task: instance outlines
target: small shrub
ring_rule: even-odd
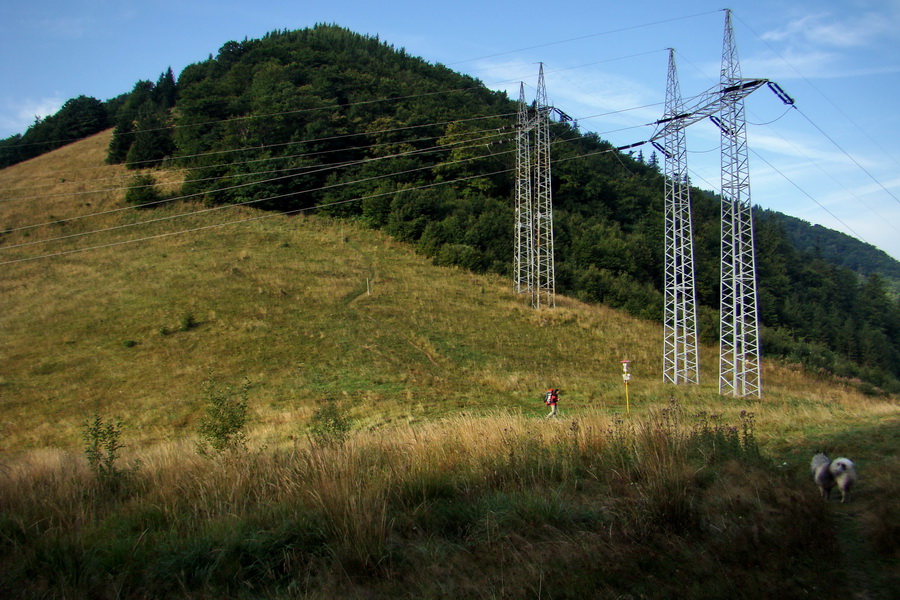
[[[339,445],[343,444],[351,428],[351,421],[342,410],[334,399],[326,398],[315,410],[310,421],[310,432],[315,442],[321,445]]]
[[[99,414],[95,414],[93,418],[86,420],[82,434],[85,445],[85,454],[90,468],[100,483],[108,487],[113,491],[118,491],[130,474],[137,470],[138,464],[133,465],[130,471],[121,469],[117,464],[120,450],[125,447],[121,441],[122,421],[109,422],[104,420]]]
[[[201,419],[198,428],[199,437],[198,452],[203,456],[247,450],[245,427],[247,420],[247,391],[250,383],[246,380],[238,391],[228,386],[222,387],[210,378],[202,385],[205,398],[204,415]]]
[[[138,343],[134,340],[128,339],[123,341],[123,346],[127,348],[132,348],[136,346],[137,344]]]
[[[189,312],[182,316],[179,329],[183,332],[189,331],[197,327],[199,324],[192,313]]]
[[[139,174],[134,177],[131,182],[125,195],[125,201],[130,204],[141,206],[153,204],[162,201],[162,196],[156,187],[156,180],[152,175],[146,174]]]

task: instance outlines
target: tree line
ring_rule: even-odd
[[[34,123],[28,127],[24,134],[16,134],[0,141],[0,169],[35,157],[65,145],[109,128],[112,117],[116,110],[117,101],[101,102],[95,98],[82,95],[66,102],[56,114],[44,118],[36,117]]]

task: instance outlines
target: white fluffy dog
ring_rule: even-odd
[[[830,463],[829,470],[833,477],[836,485],[841,492],[842,497],[841,500],[842,503],[849,501],[850,495],[850,490],[857,479],[854,462],[841,456]]]
[[[811,473],[814,481],[819,488],[823,498],[828,499],[833,487],[837,486],[841,493],[841,503],[849,502],[850,490],[856,480],[855,464],[850,460],[842,457],[831,461],[824,453],[820,452],[814,455],[810,464]]]

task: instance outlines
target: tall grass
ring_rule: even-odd
[[[834,521],[814,495],[804,470],[812,451],[823,447],[858,460],[861,474],[859,497],[839,514],[857,527],[840,543],[870,566],[855,581],[877,598],[867,581],[892,581],[882,567],[896,552],[898,510],[880,499],[897,497],[898,406],[896,398],[863,395],[853,383],[768,361],[763,364],[764,399],[752,402],[721,398],[715,391],[716,349],[701,347],[701,386],[676,389],[661,382],[661,328],[617,312],[559,296],[556,310],[533,311],[511,291],[508,279],[435,267],[409,248],[363,227],[312,216],[270,216],[262,221],[4,266],[0,282],[0,590],[39,597],[169,595],[331,597],[418,595],[422,597],[761,596],[820,595],[815,565],[834,555]],[[12,245],[175,216],[202,208],[188,202],[67,220],[121,206],[130,172],[102,163],[108,132],[0,172],[0,260],[106,244],[259,215],[250,208],[236,208],[18,248]],[[231,383],[247,378],[247,434],[252,451],[199,458],[192,436],[205,411],[197,391],[208,377]],[[94,413],[122,422],[122,463],[142,465],[110,494],[81,457],[81,424]],[[330,398],[340,402],[355,428],[338,443],[308,445],[305,435],[319,405]],[[550,386],[562,388],[559,422],[541,422],[540,392]],[[625,415],[619,360],[632,360],[631,415]],[[154,172],[165,194],[178,187],[178,172]],[[26,230],[10,230],[43,221],[49,225]]]
[[[201,458],[186,441],[145,453],[126,493],[110,494],[93,481],[84,460],[73,455],[45,453],[8,469],[0,482],[0,503],[4,508],[0,531],[0,591],[52,597],[155,597],[173,594],[238,597],[485,597],[582,597],[629,594],[638,597],[709,597],[710,590],[740,591],[740,597],[797,597],[818,585],[815,560],[835,558],[829,514],[811,486],[798,490],[791,476],[768,463],[758,452],[753,432],[700,415],[688,418],[675,403],[640,420],[611,420],[599,414],[552,422],[503,413],[354,433],[341,444],[321,445],[296,439],[292,445],[273,450]],[[818,540],[814,549],[807,542],[810,534]]]

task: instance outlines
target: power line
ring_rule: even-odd
[[[821,208],[850,231],[855,236],[861,241],[865,242],[862,236],[861,236],[842,220],[820,203],[812,196],[763,157],[755,151],[751,150],[755,156],[761,160],[798,190],[809,198]]]
[[[336,140],[369,135],[376,135],[432,127],[512,116],[516,112],[509,112],[445,121],[391,128],[381,130],[357,132],[289,142],[259,146],[253,146],[212,151],[188,155],[170,157],[170,160],[181,160],[237,152],[258,152],[280,147],[301,144]],[[138,161],[130,163],[120,163],[127,167],[148,162],[149,161]],[[54,171],[46,174],[50,175],[57,175],[71,172],[73,171]],[[106,165],[77,170],[82,171],[106,168]],[[206,165],[198,165],[202,168]],[[210,165],[212,167],[221,165]]]
[[[271,162],[297,158],[303,158],[341,152],[366,150],[384,146],[415,143],[444,137],[439,135],[385,142],[374,144],[301,153],[250,159],[245,161],[237,161],[204,165],[200,168],[213,168],[246,165],[258,162]],[[107,189],[84,190],[34,196],[7,198],[0,198],[0,202],[14,200],[35,199],[114,191],[119,191],[126,188],[105,188]],[[85,180],[74,180],[62,182],[68,185],[88,182],[113,181],[134,178],[134,171],[123,175]],[[59,185],[59,182],[49,182],[34,185],[5,188],[5,191],[24,190],[55,185]],[[297,145],[320,141],[332,138],[311,138],[311,139],[287,143]],[[166,167],[166,172],[180,172],[192,170],[199,167],[186,167],[172,168]],[[466,133],[477,133],[496,130],[498,128],[489,128]],[[260,150],[260,147],[241,148],[251,150]],[[72,171],[61,172],[49,172],[50,175]],[[386,133],[394,130],[385,130],[377,133]],[[105,167],[88,167],[92,170]],[[264,149],[276,147],[272,145]],[[172,157],[176,160],[181,157]]]
[[[361,133],[345,134],[338,136],[329,136],[260,147],[248,147],[173,157],[173,160],[206,156],[218,153],[245,151],[259,151],[281,146],[318,142],[370,134],[375,135],[417,128],[445,125],[492,118],[502,118],[516,113],[500,113],[495,115],[483,116],[446,122],[441,122]],[[377,147],[430,140],[440,136],[429,136],[407,140],[399,140],[368,145],[317,151],[283,156],[277,156],[226,163],[219,163],[197,167],[185,167],[177,169],[167,169],[167,171],[189,171],[196,168],[213,168],[227,166],[235,166],[257,162],[269,162],[294,158],[301,158],[339,152],[365,150]],[[129,186],[125,188],[103,188],[33,196],[0,198],[0,202],[20,200],[28,200],[119,191],[133,187]],[[655,103],[575,118],[579,121],[629,112],[661,105],[661,103]],[[654,121],[633,126],[593,133],[600,136],[647,126],[654,126]],[[82,183],[88,181],[118,180],[132,178],[133,174],[125,175],[97,180],[81,180],[66,182],[68,184]],[[14,188],[6,188],[7,191],[26,189],[51,185],[58,185],[58,183],[46,183],[33,186],[22,186]],[[488,128],[464,133],[478,133],[498,130],[495,128]],[[50,171],[46,175],[57,175],[72,171]],[[228,175],[216,178],[208,178],[194,181],[205,181],[230,177],[235,175]],[[238,174],[243,176],[260,172]],[[108,168],[104,167],[89,167],[89,169]]]
[[[816,129],[824,136],[862,171],[869,177],[884,191],[897,202],[900,203],[900,199],[891,192],[854,158],[845,150],[830,136],[820,127],[815,123],[802,111],[798,107],[798,112]]]
[[[512,167],[491,172],[417,186],[322,204],[315,206],[274,213],[268,213],[252,217],[165,233],[104,244],[0,262],[0,266],[58,257],[163,238],[260,220],[285,215],[292,215],[370,199],[458,183],[480,178],[493,176],[511,172]],[[614,148],[612,148],[554,160],[555,163],[609,153],[618,153]],[[292,192],[254,201],[254,202],[269,201],[296,195],[303,192]],[[208,212],[222,208],[230,208],[250,204],[250,202],[179,215],[186,216]],[[146,224],[168,219],[158,219],[138,223],[137,225]],[[485,157],[475,157],[454,162],[463,162]]]
[[[721,10],[714,10],[682,17],[678,17],[632,26],[607,31],[603,32],[570,38],[563,40],[536,45],[459,61],[447,63],[447,66],[461,64],[515,53],[569,43],[613,34],[617,33],[621,33],[637,29],[684,20],[721,12]]]
[[[258,171],[234,173],[222,176],[193,179],[192,182],[213,181],[235,177],[276,173],[292,170],[309,169],[313,172],[333,168],[363,163],[372,160],[379,160],[411,154],[422,153],[435,148],[441,148],[448,145],[444,144],[423,149],[417,149],[398,154],[323,165],[306,165],[266,171]],[[378,147],[429,140],[444,136],[431,136],[424,138],[380,143],[376,144],[305,153],[278,157],[270,157],[241,162],[207,165],[201,168],[208,169],[225,166],[234,166],[256,162],[267,162],[292,158],[305,158],[329,153],[368,150]],[[81,190],[74,192],[12,198],[1,198],[0,202],[16,200],[29,200],[113,192],[142,187],[153,187],[152,186],[131,186],[116,188],[103,188],[91,190]],[[467,133],[481,133],[489,131],[502,132],[502,128],[490,128]],[[171,170],[173,172],[193,170],[190,168]],[[175,200],[190,196],[170,199]],[[307,173],[296,173],[296,175],[302,175]],[[270,180],[256,182],[263,183]]]
[[[0,251],[53,242],[102,233],[154,223],[207,213],[230,208],[250,205],[288,197],[292,197],[391,177],[420,171],[434,169],[434,164],[412,169],[345,182],[341,182],[316,188],[289,192],[284,194],[237,203],[224,205],[186,213],[131,223],[95,230],[40,240],[36,240],[13,245],[0,246]],[[239,187],[258,185],[272,180],[267,180],[260,182],[253,182],[239,186],[195,194],[179,198],[183,199],[197,195],[225,191]],[[462,163],[486,157],[479,156],[442,163],[442,166]],[[118,212],[127,208],[121,208],[106,212]],[[498,154],[506,154],[512,151],[507,151]],[[482,144],[477,144],[470,147],[477,147]],[[37,227],[38,225],[24,228]],[[296,175],[284,176],[291,177]]]
[[[450,93],[480,90],[491,91],[482,85],[475,85],[460,88],[421,93],[404,96],[366,100],[343,104],[336,103],[300,109],[255,115],[238,116],[193,123],[174,124],[163,127],[152,128],[123,132],[124,135],[135,135],[143,133],[172,130],[190,127],[195,127],[228,122],[229,123],[253,119],[264,118],[339,108],[343,108],[383,102],[406,100],[423,97]],[[71,138],[73,139],[53,140],[24,144],[20,144],[6,148],[0,148],[0,152],[29,146],[55,144],[65,144],[74,142],[85,138]],[[135,164],[149,161],[139,161]]]
[[[492,176],[510,172],[513,168],[508,168],[485,174],[480,174],[408,188],[332,202],[312,207],[307,207],[276,213],[269,213],[222,223],[202,226],[189,229],[159,234],[136,239],[126,240],[82,248],[0,262],[0,266],[68,255],[147,241],[231,225],[255,221],[282,215],[289,215],[361,201],[369,199],[425,189],[445,185],[453,184],[479,178]],[[289,193],[266,199],[271,200],[291,196],[297,193]]]

